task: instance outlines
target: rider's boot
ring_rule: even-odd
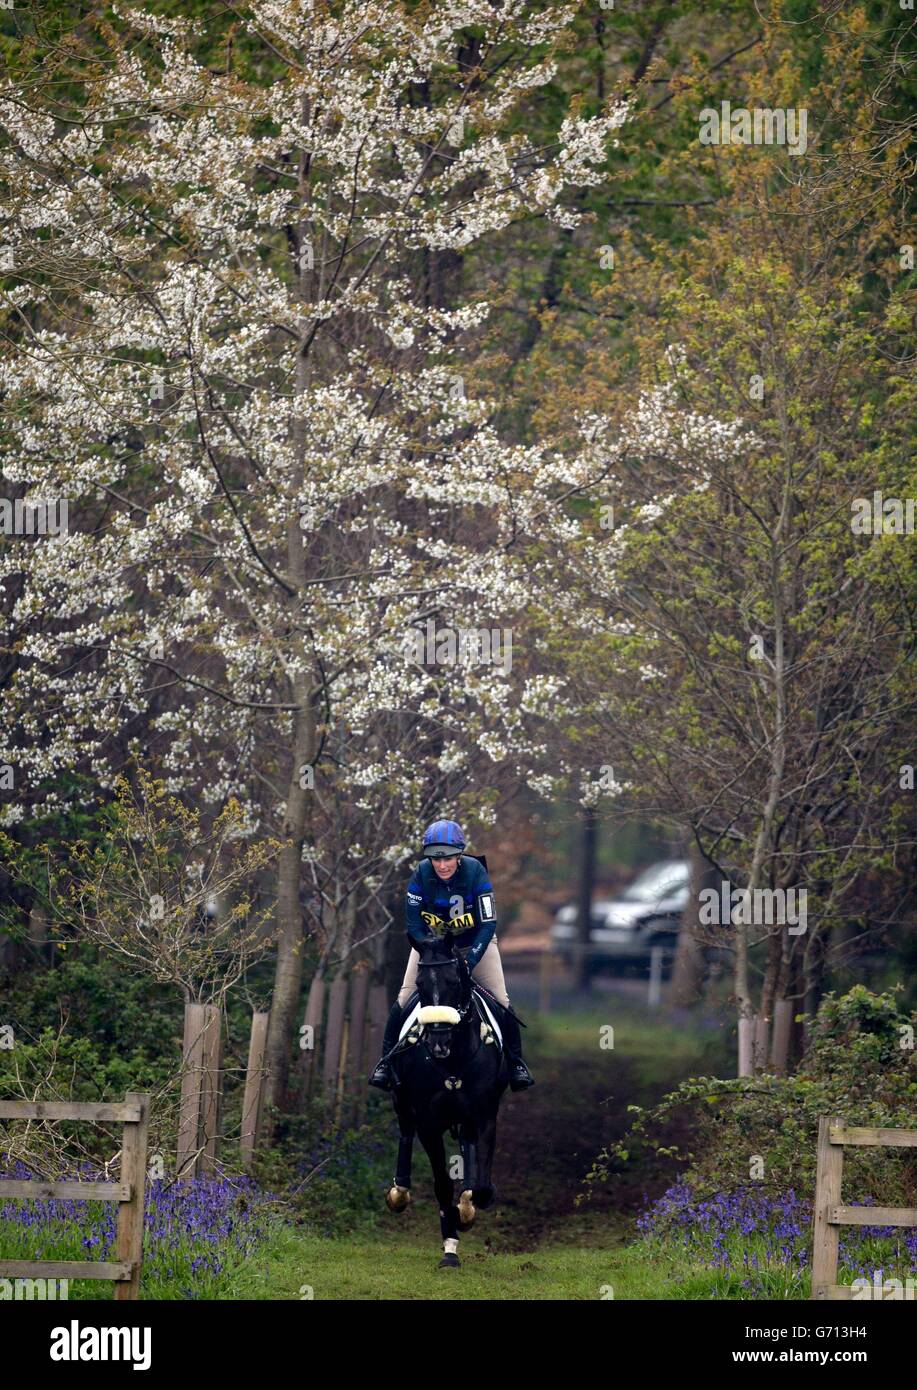
[[[369,1078],[369,1085],[385,1090],[391,1090],[394,1082],[388,1058],[398,1041],[403,1010],[397,999],[391,1009],[385,1028],[382,1050],[382,1057]]]
[[[500,1022],[509,1071],[509,1079],[510,1089],[515,1092],[525,1089],[535,1084],[535,1080],[532,1076],[522,1056],[522,1047],[518,1020],[511,1009],[504,1008]]]

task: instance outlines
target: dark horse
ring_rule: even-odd
[[[401,1133],[395,1181],[386,1198],[391,1211],[402,1212],[410,1202],[411,1168],[414,1135],[418,1135],[430,1161],[439,1208],[444,1252],[439,1268],[458,1268],[458,1234],[471,1228],[477,1209],[486,1210],[496,1200],[491,1178],[498,1107],[508,1081],[508,1065],[490,1019],[499,1020],[501,1009],[495,1000],[473,983],[465,960],[454,952],[451,939],[431,938],[418,946],[417,982],[420,1012],[390,1057],[395,1082],[393,1099]],[[448,1129],[460,1144],[463,1176],[459,1201],[455,1202],[452,1179],[448,1170],[443,1137]]]

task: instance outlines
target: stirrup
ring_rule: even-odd
[[[536,1084],[524,1061],[520,1060],[513,1062],[510,1068],[509,1084],[512,1091],[517,1092],[528,1088]]]
[[[394,1089],[394,1080],[390,1065],[386,1062],[380,1061],[375,1068],[368,1080],[368,1084],[377,1088],[388,1091]]]

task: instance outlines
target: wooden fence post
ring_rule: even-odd
[[[740,1016],[738,1020],[738,1076],[743,1077],[752,1075],[754,1066],[754,1047],[755,1021],[753,1017]]]
[[[253,1011],[243,1104],[240,1142],[242,1165],[246,1171],[250,1168],[258,1143],[262,1112],[264,1085],[264,1064],[270,1015],[269,1011]]]
[[[117,1227],[117,1258],[131,1264],[131,1278],[115,1283],[115,1299],[119,1301],[139,1299],[145,1205],[146,1165],[150,1096],[143,1093],[127,1092],[124,1101],[140,1106],[140,1119],[136,1122],[125,1122],[122,1142],[121,1181],[130,1185],[131,1193],[130,1200],[119,1205]]]
[[[758,1014],[754,1020],[753,1057],[754,1072],[758,1072],[766,1069],[768,1061],[768,1047],[770,1028],[770,1021],[766,1016]]]
[[[204,1005],[189,1002],[185,1007],[184,1020],[183,1059],[177,1156],[177,1175],[179,1179],[189,1179],[197,1172],[203,1075],[204,1037]]]
[[[349,1053],[349,1037],[351,1021],[345,1012],[342,1029],[339,1052],[339,1060],[334,1104],[333,1121],[335,1128],[341,1126],[345,1103],[347,1061]]]
[[[660,1005],[662,997],[662,986],[663,962],[666,948],[658,944],[651,946],[649,979],[647,1001],[648,1007],[654,1008]]]
[[[373,984],[369,992],[369,1013],[368,1046],[369,1059],[367,1069],[374,1066],[381,1054],[383,1042],[385,1023],[389,1008],[385,986],[381,984]]]
[[[336,1098],[341,1054],[341,1048],[344,1026],[348,981],[346,976],[340,975],[333,980],[329,993],[329,1007],[324,1049],[322,1078],[324,1095],[327,1101],[333,1104]]]
[[[212,1174],[216,1173],[218,1165],[222,1103],[222,1021],[219,1007],[215,1005],[203,1005],[205,1015],[202,1064],[201,1116],[201,1132],[200,1145],[202,1151],[198,1172]]]
[[[777,1001],[775,1008],[772,1044],[772,1063],[775,1073],[779,1076],[786,1075],[788,1067],[789,1050],[794,1011],[794,1005],[792,999],[782,998]]]
[[[843,1148],[830,1142],[830,1127],[842,1123],[839,1119],[820,1117],[817,1144],[817,1164],[814,1221],[812,1273],[812,1299],[827,1299],[830,1295],[829,1290],[836,1280],[839,1238],[839,1227],[831,1223],[833,1209],[841,1204]]]
[[[354,974],[351,994],[350,1023],[348,1042],[347,1081],[353,1096],[351,1111],[353,1120],[358,1124],[364,1112],[367,1090],[364,1065],[367,1002],[369,991],[369,968],[362,968]]]
[[[311,1093],[315,1072],[319,1041],[321,1037],[325,990],[325,980],[317,974],[311,980],[305,1015],[304,1025],[312,1030],[312,1038],[311,1047],[301,1048],[300,1065],[300,1103],[305,1103]]]

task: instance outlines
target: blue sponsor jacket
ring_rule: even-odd
[[[478,964],[493,936],[497,925],[497,917],[493,889],[485,865],[475,857],[464,854],[455,873],[449,880],[440,880],[428,858],[421,861],[408,884],[406,896],[406,930],[413,945],[432,935],[443,936],[447,933],[453,934],[456,945],[470,948],[466,961],[471,970]]]

